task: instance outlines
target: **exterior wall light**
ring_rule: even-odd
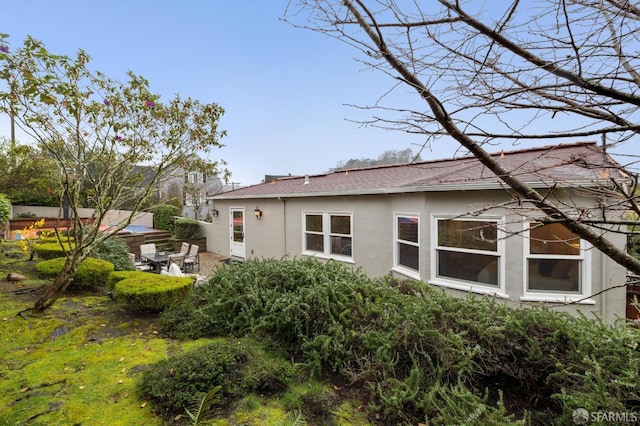
[[[261,219],[263,212],[259,209],[258,205],[254,211],[254,212],[256,219]]]
[[[217,218],[219,213],[217,209],[213,208],[211,212],[212,216],[212,217]]]

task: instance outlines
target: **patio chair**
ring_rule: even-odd
[[[186,255],[188,254],[189,248],[189,243],[185,242],[182,242],[180,251],[179,253]]]
[[[140,249],[141,257],[144,257],[145,254],[149,254],[157,252],[155,243],[146,243],[148,244],[144,244],[140,245]]]
[[[154,269],[153,266],[152,266],[145,262],[141,260],[136,260],[135,255],[134,253],[129,253],[129,256],[134,265],[136,269],[136,270],[148,272]]]
[[[189,251],[184,260],[184,271],[189,270],[189,269],[193,271],[196,265],[198,266],[198,270],[200,269],[199,262],[199,245],[191,244]]]
[[[171,265],[175,265],[179,267],[181,271],[184,270],[185,266],[185,254],[177,253],[178,254],[173,254],[168,256],[169,258],[167,266],[168,271]]]

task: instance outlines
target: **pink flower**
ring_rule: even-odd
[[[103,102],[103,104],[108,105],[110,105],[110,101],[108,99],[104,99]]]
[[[123,137],[119,135],[116,135],[115,139],[118,141],[122,141],[123,139]]]
[[[9,53],[9,49],[8,46],[3,45],[1,46],[0,47],[0,52],[7,53]]]
[[[150,108],[153,108],[155,105],[153,101],[146,101],[145,105]]]

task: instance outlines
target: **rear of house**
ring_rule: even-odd
[[[625,288],[599,293],[604,289],[625,283],[625,269],[558,224],[542,225],[534,220],[541,214],[512,198],[497,179],[473,157],[343,171],[314,176],[285,178],[212,197],[214,208],[219,212],[207,230],[208,250],[225,256],[271,258],[310,256],[325,260],[332,259],[364,269],[371,277],[388,274],[425,281],[455,294],[486,294],[516,304],[540,303],[571,304],[557,307],[562,310],[592,312],[611,320],[625,315]],[[594,143],[581,143],[498,154],[497,158],[524,181],[542,189],[551,188],[549,197],[576,208],[590,209],[599,202],[591,188],[602,179],[604,169],[608,177],[617,170],[602,165],[602,154]],[[624,234],[611,234],[607,237],[622,248],[625,243]]]

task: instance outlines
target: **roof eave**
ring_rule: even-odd
[[[253,194],[232,196],[219,194],[207,198],[213,200],[232,200],[255,199],[307,198],[312,197],[345,196],[368,195],[380,195],[404,193],[427,192],[466,191],[495,190],[500,190],[505,188],[506,184],[500,181],[490,182],[457,184],[445,184],[399,187],[382,188],[362,190],[328,191],[319,192],[287,193]],[[575,181],[564,181],[561,187],[589,187],[600,186],[594,181],[577,180]],[[525,184],[535,189],[549,188],[554,185],[537,181],[539,182],[525,182]]]

